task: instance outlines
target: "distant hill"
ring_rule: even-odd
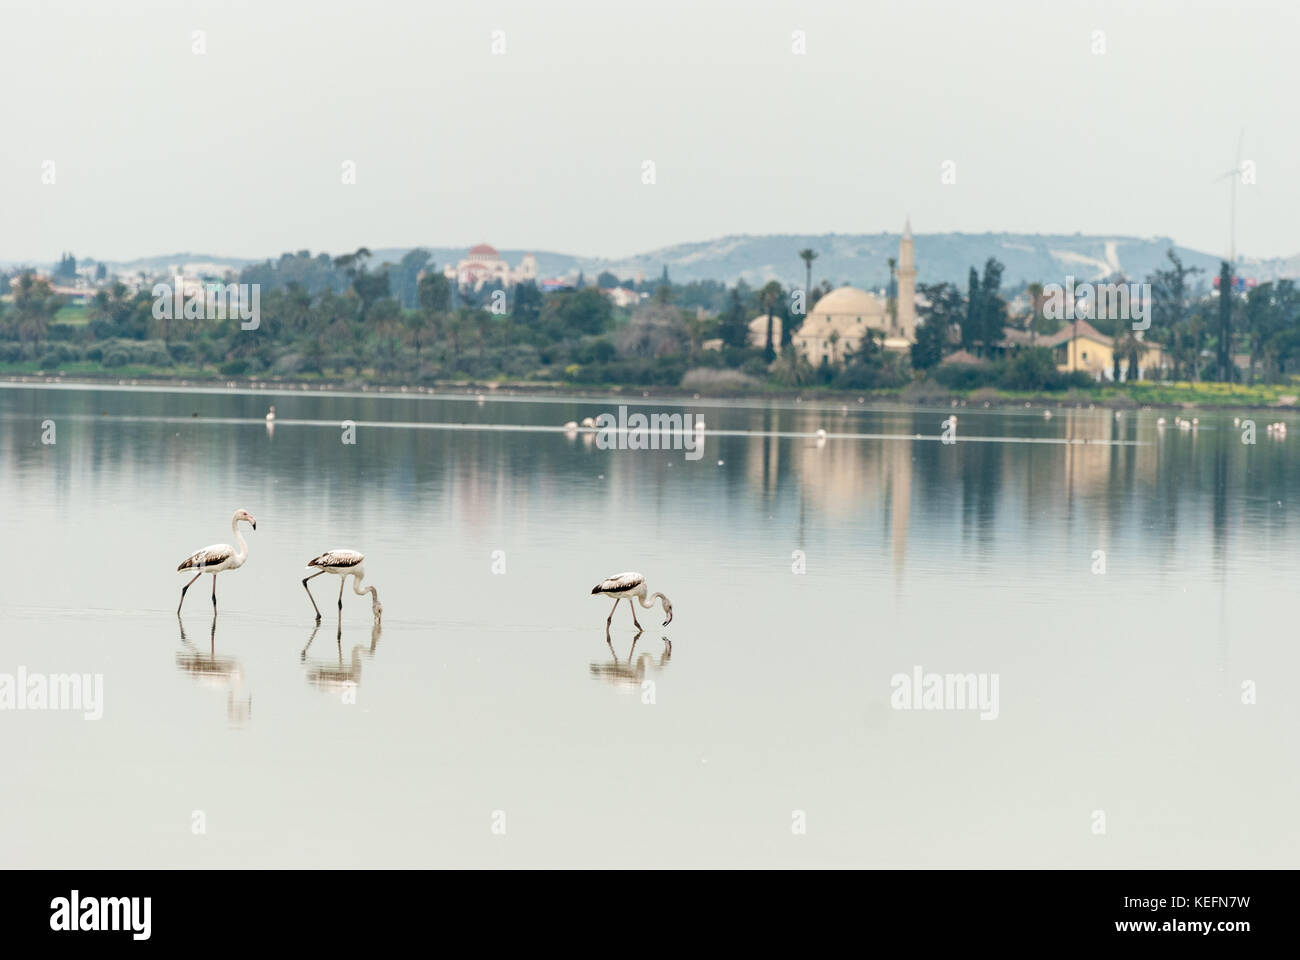
[[[820,253],[813,267],[813,280],[881,287],[888,281],[888,258],[898,254],[899,233],[731,236],[708,241],[679,244],[625,258],[590,258],[537,250],[501,250],[508,263],[516,264],[525,253],[535,254],[542,277],[572,276],[581,270],[589,280],[605,269],[622,278],[659,276],[666,265],[674,282],[711,279],[730,284],[741,278],[753,286],[774,278],[786,284],[802,284],[805,270],[796,252],[809,247]],[[1094,280],[1121,273],[1131,280],[1141,280],[1165,263],[1166,252],[1172,247],[1187,265],[1205,269],[1207,278],[1218,271],[1219,256],[1175,245],[1170,239],[1114,236],[983,233],[916,234],[916,256],[919,282],[950,281],[964,286],[970,266],[980,267],[990,255],[1005,264],[1004,286],[1010,289],[1031,281],[1062,282],[1068,273],[1078,280]],[[218,274],[264,260],[190,253],[175,254],[104,263],[111,272],[122,274],[175,272]],[[1262,260],[1243,259],[1239,273],[1265,281],[1285,277],[1300,278],[1300,255]],[[469,247],[427,247],[437,265],[453,263],[465,256]],[[412,248],[374,249],[374,263],[395,262]],[[39,263],[31,265],[47,270],[53,264]]]
[[[1212,274],[1218,271],[1219,257],[1176,245],[1170,239],[1073,235],[944,233],[915,235],[916,260],[919,282],[951,281],[964,287],[970,266],[980,267],[992,255],[1005,265],[1004,284],[1012,288],[1028,282],[1063,282],[1067,274],[1090,281],[1121,272],[1131,280],[1140,280],[1167,263],[1166,254],[1172,247],[1187,265],[1201,268]],[[807,247],[820,253],[813,265],[813,279],[881,288],[888,280],[888,258],[897,256],[900,234],[863,234],[733,236],[705,242],[681,244],[622,260],[578,260],[589,277],[605,268],[623,277],[641,269],[649,277],[658,275],[666,264],[673,281],[711,278],[733,282],[741,277],[754,286],[775,278],[787,284],[803,283],[804,266],[796,253]],[[1300,255],[1263,261],[1242,260],[1240,273],[1263,280],[1300,276]]]

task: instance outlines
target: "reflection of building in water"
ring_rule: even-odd
[[[191,675],[204,687],[226,692],[228,720],[238,725],[251,718],[251,693],[244,694],[244,676],[241,665],[234,658],[215,656],[215,635],[216,619],[214,615],[210,635],[210,650],[205,655],[185,635],[183,623],[180,628],[180,639],[187,649],[176,654],[176,667]]]
[[[306,646],[301,650],[300,659],[307,667],[307,683],[327,692],[338,693],[355,690],[360,685],[362,669],[362,654],[373,658],[381,632],[381,622],[376,620],[372,626],[371,641],[368,650],[362,643],[352,646],[349,662],[344,663],[341,641],[341,623],[336,634],[337,652],[337,661],[323,658],[308,660],[307,653],[320,628],[319,624],[315,626]]]
[[[887,441],[887,493],[891,522],[891,557],[896,578],[901,579],[906,552],[910,516],[912,469],[912,443],[903,441]]]
[[[646,678],[647,668],[656,673],[662,671],[671,659],[672,649],[670,640],[664,636],[664,649],[657,661],[650,653],[644,652],[633,659],[638,640],[633,641],[626,661],[620,661],[611,643],[609,644],[612,660],[592,662],[590,666],[590,675],[627,691],[639,690]]]
[[[915,447],[913,440],[905,434],[896,440],[823,440],[753,436],[746,439],[745,471],[751,485],[769,495],[775,495],[784,469],[794,476],[788,479],[798,490],[800,498],[816,511],[849,516],[886,512],[889,518],[894,571],[901,572],[905,558],[910,519]],[[757,412],[746,428],[754,430],[773,430],[784,426],[779,422],[764,422]],[[794,429],[807,429],[807,425],[798,425]]]

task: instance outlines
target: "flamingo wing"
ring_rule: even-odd
[[[201,569],[218,565],[232,558],[235,554],[234,548],[228,544],[214,544],[206,547],[194,553],[180,564],[177,568],[177,572],[189,569]]]
[[[357,551],[345,549],[336,549],[324,553],[307,562],[309,567],[332,568],[343,568],[359,566],[364,562],[364,554]]]
[[[634,589],[645,582],[644,576],[636,572],[625,572],[603,580],[592,589],[591,594],[612,593],[619,593]]]

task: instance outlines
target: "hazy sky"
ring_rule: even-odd
[[[1259,183],[1239,189],[1238,251],[1263,256],[1300,253],[1300,56],[1297,0],[960,2],[567,0],[160,2],[0,0],[0,259],[52,260],[63,250],[110,260],[181,251],[259,258],[289,250],[473,243],[611,257],[735,233],[894,231],[909,212],[916,231],[1022,231],[1160,235],[1217,254],[1228,246],[1228,185],[1214,179],[1233,165],[1239,128]],[[791,52],[795,30],[806,31],[806,55]],[[955,162],[956,184],[940,183],[943,162]],[[505,31],[505,55],[492,54],[493,30]],[[356,162],[356,184],[341,183],[344,161]],[[655,162],[656,184],[641,183],[646,160]],[[205,31],[206,54],[194,54],[194,30]],[[1105,53],[1093,53],[1096,30],[1104,31]],[[41,183],[53,160],[55,183]]]

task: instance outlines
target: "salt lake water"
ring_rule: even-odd
[[[799,402],[620,399],[9,384],[0,386],[0,674],[102,675],[102,718],[70,710],[0,709],[0,864],[25,867],[796,866],[1294,867],[1300,865],[1296,597],[1300,544],[1299,433],[1290,414],[1254,412],[1258,443],[1243,444],[1232,414],[1199,412],[1195,431],[1173,427],[1174,412],[1054,407],[991,409]],[[616,411],[621,402],[634,411],[697,414],[707,422],[703,451],[610,449],[562,424]],[[311,581],[325,618],[319,630],[301,584],[306,560],[333,546],[360,549],[385,607],[381,628],[349,586],[340,622],[335,577]],[[245,567],[219,577],[215,622],[208,579],[194,585],[178,621],[179,561],[206,543],[231,542],[230,515],[242,506],[257,518]],[[997,709],[899,709],[900,675],[996,677]],[[605,642],[610,601],[589,594],[597,580],[630,569],[673,599],[674,621],[638,608],[639,639],[624,603]],[[1264,424],[1286,418],[1293,438],[1274,439]],[[955,444],[939,440],[951,414],[958,414]]]

